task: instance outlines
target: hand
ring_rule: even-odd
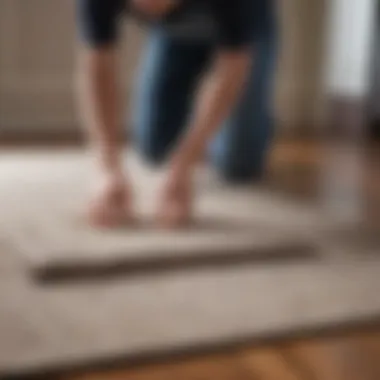
[[[123,174],[116,172],[107,172],[107,171],[100,174],[96,179],[92,197],[88,209],[88,217],[90,224],[91,224],[97,227],[115,227],[132,220],[132,212],[131,208],[132,194],[130,187]]]
[[[182,227],[189,223],[192,215],[193,194],[192,189],[192,176],[189,171],[185,170],[170,168],[166,176],[163,184],[161,196],[159,202],[157,217],[157,221],[160,227],[173,229]]]

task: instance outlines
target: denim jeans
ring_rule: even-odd
[[[182,42],[173,39],[157,28],[151,31],[144,54],[134,93],[133,122],[133,131],[134,141],[141,154],[151,163],[158,164],[163,161],[174,147],[185,127],[193,104],[194,97],[201,75],[207,67],[212,53],[212,47],[205,43],[188,41]],[[274,77],[277,45],[277,34],[275,18],[271,16],[263,19],[260,36],[256,42],[254,52],[254,63],[242,97],[228,119],[211,142],[208,151],[210,161],[222,177],[230,181],[248,181],[260,178],[265,171],[266,158],[274,134],[272,108],[272,81]]]

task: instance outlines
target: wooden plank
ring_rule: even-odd
[[[297,372],[287,362],[280,351],[275,349],[264,349],[260,350],[248,350],[240,355],[240,361],[253,378],[256,378],[262,380],[303,380]]]
[[[232,354],[210,356],[163,365],[156,365],[133,370],[123,370],[89,374],[65,379],[66,380],[202,380],[216,379],[221,380],[380,380],[380,332],[368,331],[344,336],[344,337],[290,343],[284,346],[261,349],[248,349]]]
[[[362,334],[356,338],[356,342],[357,346],[360,351],[361,367],[366,367],[362,370],[371,374],[367,374],[368,378],[379,380],[380,378],[380,332],[368,332],[367,334]]]
[[[358,335],[312,342],[306,342],[291,344],[284,351],[284,355],[291,361],[307,372],[308,378],[318,380],[378,380],[380,377],[380,333],[376,338],[372,338],[371,345],[369,337],[366,332],[363,336]]]
[[[177,379],[186,380],[208,380],[212,379],[225,380],[257,380],[247,372],[245,370],[238,359],[235,354],[229,354],[231,355],[220,356],[191,361],[187,361],[179,365],[178,375]]]

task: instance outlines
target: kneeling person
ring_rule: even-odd
[[[131,0],[127,3],[123,0],[78,0],[81,33],[86,45],[81,54],[79,83],[81,91],[80,102],[83,119],[88,131],[98,173],[96,180],[95,194],[90,206],[90,218],[96,225],[114,225],[132,214],[132,201],[129,181],[122,169],[120,127],[119,81],[116,75],[116,49],[119,20],[127,8],[141,15],[149,22],[158,24],[181,38],[201,38],[205,35],[212,40],[213,54],[209,70],[200,87],[187,127],[171,154],[158,210],[158,220],[163,225],[173,227],[186,223],[191,216],[192,206],[192,179],[194,169],[205,153],[208,143],[228,116],[236,103],[242,91],[250,69],[255,27],[252,18],[252,0],[236,0],[232,2],[228,0]],[[209,20],[206,24],[200,20]]]

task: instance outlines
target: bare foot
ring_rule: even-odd
[[[99,178],[90,202],[88,210],[88,220],[92,225],[97,227],[108,228],[120,226],[122,224],[131,222],[133,218],[131,205],[132,197],[130,187],[122,175],[104,175]]]
[[[182,228],[191,222],[193,197],[190,177],[174,176],[169,174],[169,175],[164,185],[158,210],[157,218],[158,226],[166,228],[173,229]]]

